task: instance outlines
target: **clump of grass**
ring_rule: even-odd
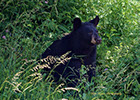
[[[57,57],[49,56],[43,59],[37,60],[39,61],[33,60],[26,60],[21,67],[20,66],[21,71],[17,72],[13,77],[12,79],[8,81],[9,80],[5,80],[3,84],[8,83],[8,88],[12,88],[12,91],[16,94],[14,95],[18,94],[23,95],[29,92],[29,93],[34,91],[38,85],[42,81],[43,77],[43,76],[40,72],[40,70],[44,70],[42,69],[47,68],[51,69],[51,70],[48,75],[46,79],[45,78],[45,82],[46,82],[50,83],[48,89],[45,90],[49,92],[49,93],[46,97],[47,99],[51,97],[50,96],[56,93],[61,93],[67,91],[65,90],[70,90],[79,91],[78,89],[70,87],[63,88],[62,86],[64,86],[64,83],[62,83],[55,88],[53,92],[52,90],[50,93],[50,89],[55,86],[52,86],[53,82],[53,80],[51,81],[49,81],[49,79],[53,70],[58,66],[61,64],[63,64],[69,60],[71,59],[71,57],[67,57],[67,55],[71,52],[69,52],[65,54],[60,57]],[[52,68],[49,66],[52,64],[54,64],[54,67]],[[3,88],[5,87],[1,87],[1,89]],[[40,64],[41,63],[43,64]],[[20,96],[19,97],[20,99]]]
[[[87,100],[106,99],[110,100],[117,99],[126,99],[135,100],[139,99],[140,81],[139,77],[140,75],[140,60],[139,27],[139,9],[140,5],[138,0],[93,0],[85,0],[81,1],[77,0],[69,0],[71,1],[63,0],[36,0],[38,1],[30,0],[19,0],[2,0],[0,3],[0,51],[1,49],[0,56],[0,99],[34,99],[60,99],[64,98],[72,100],[73,99],[82,99]],[[38,61],[30,59],[37,59],[53,41],[63,36],[63,33],[69,33],[72,29],[72,25],[71,21],[76,17],[78,17],[85,21],[92,19],[96,15],[100,16],[100,21],[98,26],[99,34],[102,38],[102,44],[98,46],[97,59],[97,63],[96,76],[93,83],[88,83],[85,79],[81,78],[81,84],[76,88],[80,91],[77,96],[73,97],[76,90],[62,92],[61,89],[66,88],[64,84],[62,87],[54,85],[54,82],[49,80],[45,81],[42,80],[43,76],[40,74],[40,70],[45,67],[50,68],[49,64],[45,65],[38,64]],[[82,66],[81,72],[83,76],[86,72],[84,68],[86,66]],[[61,93],[57,91],[61,91]]]

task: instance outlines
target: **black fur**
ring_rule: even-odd
[[[79,73],[82,64],[84,64],[86,66],[90,66],[87,74],[88,74],[89,77],[88,80],[91,81],[92,77],[95,76],[95,72],[96,64],[95,66],[96,60],[96,46],[101,43],[101,39],[98,34],[96,27],[99,21],[99,17],[97,15],[96,18],[88,22],[82,23],[80,19],[79,18],[75,18],[73,24],[73,31],[61,39],[59,40],[54,41],[54,43],[49,47],[46,50],[42,55],[42,58],[44,58],[50,55],[53,56],[58,56],[58,57],[68,52],[68,51],[72,51],[71,52],[68,56],[71,56],[75,55],[77,56],[84,55],[84,57],[78,58],[72,57],[72,59],[67,63],[65,63],[65,65],[62,64],[55,68],[55,73],[53,73],[54,78],[55,76],[55,81],[59,81],[61,74],[63,78],[66,79],[66,83],[70,83],[69,86],[73,86],[77,85],[78,81],[80,78],[80,71]],[[73,80],[76,80],[72,82],[71,82],[69,82]],[[94,40],[93,41],[93,42],[90,41]],[[54,65],[50,66],[53,67],[53,66]]]

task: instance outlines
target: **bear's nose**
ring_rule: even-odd
[[[96,44],[100,44],[102,40],[101,38],[98,38],[96,42],[98,43]]]

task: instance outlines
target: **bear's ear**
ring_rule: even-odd
[[[75,18],[73,22],[73,30],[75,30],[79,28],[80,27],[82,22],[81,22],[80,18]]]
[[[89,22],[92,23],[93,23],[95,27],[97,26],[99,21],[99,17],[97,15],[96,18],[95,18]]]

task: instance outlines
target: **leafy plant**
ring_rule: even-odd
[[[0,84],[0,91],[1,99],[56,99],[82,99],[86,100],[103,99],[107,99],[111,100],[116,99],[128,99],[137,100],[139,99],[140,81],[140,46],[139,41],[140,43],[139,32],[140,34],[139,26],[140,5],[138,0],[72,0],[21,0],[1,0],[0,3],[0,51],[0,77],[1,75]],[[75,88],[80,92],[75,91],[73,88],[70,90],[62,84],[58,85],[54,85],[54,82],[49,80],[45,81],[41,80],[40,72],[33,72],[29,69],[33,67],[36,63],[36,60],[25,64],[24,63],[33,59],[38,59],[43,52],[51,43],[57,39],[62,37],[66,33],[71,32],[72,28],[72,20],[76,17],[78,17],[85,21],[92,19],[97,15],[101,18],[98,27],[99,33],[102,38],[102,44],[98,46],[97,55],[97,75],[94,79],[94,83],[88,83],[85,79],[81,79],[81,84]],[[85,73],[84,66],[82,66],[81,72],[82,76]],[[12,81],[13,77],[18,78],[16,81]],[[26,69],[20,69],[23,64]]]

